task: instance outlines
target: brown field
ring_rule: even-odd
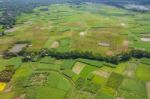
[[[77,62],[72,69],[73,72],[77,74],[81,74],[80,73],[82,70],[86,65],[86,64],[78,62]]]
[[[95,70],[97,71],[93,71],[92,73],[101,77],[107,78],[112,74],[103,70]]]

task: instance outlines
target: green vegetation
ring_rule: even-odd
[[[31,62],[25,63],[23,62],[16,70],[12,68],[13,66],[9,67],[7,67],[11,65],[4,65],[9,62],[7,61],[14,60],[19,60],[22,58],[20,57],[14,57],[16,58],[6,59],[0,59],[4,62],[0,64],[6,66],[1,72],[4,75],[8,74],[4,72],[7,69],[11,69],[15,70],[15,74],[11,74],[11,76],[9,79],[10,84],[8,83],[6,88],[3,90],[6,91],[12,86],[16,89],[12,90],[10,88],[10,92],[6,95],[2,92],[0,92],[0,98],[6,97],[6,99],[8,99],[12,97],[19,97],[23,95],[28,99],[34,99],[36,94],[36,99],[41,99],[41,97],[46,97],[43,99],[47,99],[47,96],[51,98],[62,99],[77,96],[80,97],[86,97],[85,99],[90,95],[91,99],[96,99],[103,98],[114,99],[117,97],[124,97],[128,99],[139,99],[142,97],[143,99],[147,99],[146,88],[148,88],[144,85],[150,80],[149,77],[149,67],[147,64],[141,63],[141,60],[133,59],[128,62],[124,62],[120,64],[119,64],[112,68],[104,65],[104,66],[100,68],[98,67],[83,63],[78,62],[79,59],[73,60],[75,59],[69,60],[60,60],[49,57],[42,57],[36,62]],[[136,69],[133,69],[135,75],[133,76],[128,75],[128,72],[130,68],[128,67],[133,67],[133,64],[136,64]],[[79,71],[80,69],[80,73],[76,75],[78,69]],[[115,96],[116,91],[118,96],[115,97]],[[84,68],[78,68],[81,67],[84,66]],[[10,96],[6,96],[9,94],[11,94]],[[73,92],[71,91],[74,90]]]
[[[103,62],[93,60],[83,59],[78,59],[79,62],[82,62],[87,64],[90,65],[98,67],[102,67],[103,66]]]
[[[41,63],[50,64],[54,63],[55,59],[50,57],[45,57],[41,59],[40,62]]]
[[[137,67],[136,74],[137,78],[144,81],[149,81],[150,79],[150,77],[148,76],[150,73],[150,66],[145,64],[141,64]]]
[[[123,80],[124,79],[122,75],[116,73],[112,73],[107,82],[107,86],[112,87],[110,88],[118,89],[121,84]]]
[[[121,86],[120,85],[121,89],[119,93],[123,95],[125,98],[130,99],[134,98],[135,99],[141,99],[139,98],[147,99],[146,91],[146,87],[145,87],[144,83],[141,82],[136,80],[130,79],[125,79]],[[130,94],[125,94],[128,93]]]
[[[14,37],[12,39],[8,36],[1,38],[0,41],[3,42],[3,39],[6,39],[5,43],[2,43],[1,46],[0,52],[6,50],[10,45],[18,40],[22,41],[24,40],[31,41],[32,45],[28,50],[32,51],[34,50],[38,50],[42,48],[46,48],[50,49],[54,41],[58,41],[60,43],[56,50],[56,51],[60,52],[75,51],[84,52],[86,51],[91,52],[94,54],[98,54],[111,56],[122,52],[126,52],[130,50],[130,46],[138,49],[143,48],[146,50],[149,50],[149,42],[140,41],[139,35],[148,31],[149,28],[148,25],[144,25],[142,19],[146,19],[150,15],[147,13],[145,13],[140,16],[140,12],[134,12],[128,13],[128,11],[124,9],[119,9],[115,7],[110,7],[106,5],[100,4],[91,4],[92,6],[88,4],[82,4],[77,9],[75,6],[71,7],[66,4],[55,4],[47,7],[48,11],[41,11],[40,8],[35,8],[31,14],[23,14],[17,17],[16,23],[23,23],[21,24],[16,24],[13,28],[7,31]],[[133,41],[133,37],[137,38],[139,41]],[[107,47],[104,45],[105,43],[111,45]],[[139,43],[137,47],[137,42],[141,42]],[[95,11],[91,8],[94,7]],[[126,15],[123,18],[122,15]],[[142,26],[139,24],[143,24]],[[133,28],[131,27],[136,26]]]
[[[61,65],[55,64],[46,64],[40,63],[36,65],[38,66],[34,67],[38,70],[46,70],[50,69],[51,70],[59,70],[60,66]]]
[[[94,67],[89,65],[86,65],[80,73],[80,76],[84,78],[87,78],[91,72],[97,69],[97,68]]]
[[[0,15],[5,18],[4,22],[2,23],[0,18],[0,82],[7,84],[3,91],[0,91],[0,99],[148,99],[150,78],[150,50],[149,37],[150,23],[149,21],[150,13],[137,11],[126,10],[125,8],[119,8],[115,6],[105,4],[93,3],[79,3],[76,0],[77,4],[64,3],[62,4],[52,4],[48,6],[33,7],[30,6],[27,12],[33,9],[32,13],[20,13],[20,10],[11,15],[14,17],[7,17],[0,11]],[[7,52],[12,46],[19,42],[30,42],[25,50],[19,54],[13,55],[8,55]],[[21,11],[26,9],[23,5]],[[3,53],[6,56],[12,56],[10,57],[3,57]],[[13,11],[11,12],[6,12],[11,14]],[[1,8],[1,1],[0,3],[0,8]],[[36,2],[34,6],[37,6]]]
[[[95,99],[114,99],[113,96],[109,95],[105,93],[98,93],[95,97]]]
[[[75,81],[79,78],[78,77],[72,70],[63,70],[62,73],[66,76],[73,80],[74,81]]]
[[[141,64],[142,63],[150,65],[150,59],[146,58],[142,58],[141,60]]]
[[[62,71],[64,69],[70,69],[74,66],[75,62],[75,60],[64,60],[63,64],[61,66]]]
[[[59,46],[56,51],[61,52],[66,52],[70,50],[70,39],[68,38],[63,38],[65,39],[60,39],[59,42]]]

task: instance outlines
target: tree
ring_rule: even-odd
[[[4,26],[0,26],[0,36],[4,36],[5,34],[3,27]]]

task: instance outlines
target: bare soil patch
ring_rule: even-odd
[[[27,48],[27,44],[16,44],[12,47],[13,48],[8,51],[11,53],[18,53],[24,49],[26,46]]]
[[[125,52],[128,51],[129,45],[129,41],[125,40],[123,42],[123,49]]]
[[[108,51],[107,50],[106,55],[110,56],[114,55],[114,52],[112,51]]]
[[[12,90],[13,86],[11,84],[9,85],[8,86],[4,91],[6,93],[10,92]]]
[[[78,62],[77,62],[72,69],[73,72],[77,74],[81,74],[80,73],[82,70],[86,65],[86,64]]]
[[[147,93],[148,99],[150,99],[150,82],[148,82],[146,83]]]
[[[101,70],[95,70],[97,71],[93,71],[92,73],[99,76],[106,78],[108,78],[111,74],[111,73]]]
[[[54,41],[51,46],[51,48],[58,48],[59,46],[59,42],[58,41]]]

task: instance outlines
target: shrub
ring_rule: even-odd
[[[88,80],[81,78],[79,78],[76,82],[76,88],[79,90],[87,91],[94,94],[97,92],[100,87],[99,85],[93,83]]]
[[[9,82],[10,81],[12,77],[15,72],[15,70],[4,70],[0,72],[0,82]]]

